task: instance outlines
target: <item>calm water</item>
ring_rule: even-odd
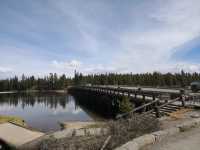
[[[99,119],[95,115],[82,108],[76,102],[76,101],[73,96],[64,94],[43,94],[36,93],[32,94],[0,94],[0,115],[8,115],[19,116],[23,118],[29,126],[33,127],[33,128],[41,130],[45,132],[59,130],[60,128],[58,122],[67,121],[89,121]]]

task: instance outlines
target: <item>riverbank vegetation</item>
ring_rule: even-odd
[[[79,136],[69,137],[58,139],[52,137],[43,141],[37,145],[37,148],[41,150],[61,150],[65,149],[70,150],[100,150],[103,146],[105,144],[104,150],[112,150],[121,145],[139,136],[159,130],[159,124],[158,120],[154,117],[150,117],[149,115],[135,115],[131,117],[131,118],[118,120],[116,121],[111,121],[107,123],[107,132],[102,132],[102,134],[98,135]],[[32,148],[35,149],[36,147]]]
[[[22,118],[14,116],[4,116],[0,115],[0,125],[2,123],[9,122],[22,126],[26,126],[26,124],[24,120]]]
[[[165,87],[184,87],[190,85],[191,82],[200,80],[200,73],[187,73],[183,71],[179,72],[181,73],[165,73],[165,74],[157,72],[151,73],[135,74],[131,73],[123,74],[116,73],[94,74],[84,75],[81,73],[75,72],[74,78],[68,77],[67,78],[64,74],[60,76],[55,73],[51,73],[48,75],[42,78],[43,77],[27,76],[23,75],[20,77],[15,76],[15,77],[7,79],[1,80],[0,81],[0,91],[8,91],[15,90],[13,91],[35,90],[58,90],[65,89],[69,86],[74,85],[83,85],[87,84],[96,85],[118,85],[141,86],[149,86],[158,87],[156,86]]]
[[[131,112],[129,111],[133,110],[133,104],[131,103],[129,98],[125,96],[121,98],[123,99],[120,101],[119,108],[119,113],[124,114],[122,113]]]

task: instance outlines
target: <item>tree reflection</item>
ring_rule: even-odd
[[[34,107],[35,104],[41,104],[52,109],[56,109],[59,106],[65,109],[68,103],[73,100],[74,101],[73,97],[69,95],[60,94],[44,93],[22,93],[18,94],[14,93],[16,94],[1,94],[0,97],[0,105],[6,104],[10,106],[21,106],[23,109],[28,106]],[[77,105],[76,107],[78,107]]]
[[[80,113],[84,112],[93,120],[103,120],[103,116],[102,118],[101,114],[97,114],[95,110],[90,110],[89,106],[88,108],[80,103],[76,96],[67,94],[47,93],[14,93],[10,94],[0,94],[0,106],[6,105],[12,107],[20,107],[24,110],[27,107],[36,107],[39,105],[40,105],[45,108],[46,107],[52,109],[52,112],[61,108],[63,109],[72,111],[81,110]],[[70,107],[72,106],[73,108]]]

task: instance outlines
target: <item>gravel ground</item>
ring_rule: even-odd
[[[172,137],[165,139],[162,141],[158,143],[144,148],[143,150],[199,150],[200,148],[200,128],[196,128],[189,131],[185,132],[178,134]]]

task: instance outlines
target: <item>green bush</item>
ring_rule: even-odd
[[[119,109],[120,113],[125,113],[131,111],[133,108],[133,104],[131,103],[129,98],[127,97],[123,97],[120,103]]]

